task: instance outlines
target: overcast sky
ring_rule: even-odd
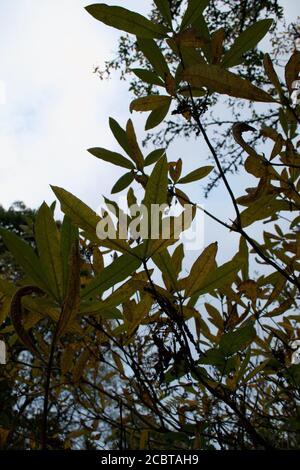
[[[96,159],[86,152],[87,148],[97,146],[118,149],[108,127],[108,117],[113,116],[124,126],[129,114],[128,107],[130,100],[126,84],[116,79],[102,82],[92,73],[94,65],[100,65],[111,56],[117,45],[118,32],[94,20],[83,8],[91,2],[80,0],[0,0],[0,163],[0,204],[7,208],[14,200],[23,200],[28,206],[36,208],[45,200],[50,203],[55,200],[49,184],[61,186],[75,194],[96,209],[101,199],[101,194],[109,194],[114,180],[123,172]],[[172,159],[190,155],[188,166],[190,166],[195,147],[193,143],[177,144],[170,149]],[[105,3],[121,5],[142,12],[149,11],[150,0],[109,1]],[[216,191],[209,206],[227,212],[224,189]],[[289,21],[295,20],[297,15],[297,0],[282,0]],[[207,242],[216,236],[215,227],[208,223],[206,237]],[[203,153],[204,165],[207,156]],[[141,118],[134,116],[136,121]]]

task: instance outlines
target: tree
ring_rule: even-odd
[[[271,26],[271,21],[261,20],[250,26],[251,42],[249,46],[249,30],[241,32],[231,48],[213,55],[212,38],[219,37],[219,29],[206,35],[205,2],[189,0],[179,25],[174,24],[167,0],[156,0],[156,4],[165,22],[155,22],[123,8],[99,4],[88,6],[87,11],[98,20],[135,36],[141,52],[153,62],[161,93],[150,93],[134,99],[129,106],[131,111],[150,112],[145,128],[154,127],[165,118],[170,108],[188,116],[191,129],[203,137],[235,212],[235,221],[228,220],[224,214],[204,213],[225,229],[239,236],[239,246],[233,258],[219,266],[216,259],[219,248],[215,242],[206,247],[192,264],[187,275],[182,269],[188,251],[178,236],[191,226],[201,208],[198,201],[191,201],[181,188],[205,178],[213,170],[212,166],[203,166],[185,175],[184,161],[169,162],[164,148],[155,149],[145,156],[138,142],[131,118],[124,129],[110,117],[110,129],[122,149],[119,154],[100,147],[88,150],[95,157],[124,168],[125,174],[113,185],[112,194],[127,190],[128,209],[121,209],[116,201],[106,198],[106,205],[101,214],[97,214],[83,202],[63,188],[53,187],[65,216],[61,226],[57,226],[50,208],[44,203],[36,214],[34,233],[37,252],[10,231],[1,229],[2,239],[26,274],[15,286],[1,279],[1,290],[11,303],[11,318],[14,330],[7,333],[7,342],[11,336],[32,354],[36,380],[32,385],[38,398],[36,405],[42,407],[40,429],[31,439],[31,447],[55,448],[55,436],[65,441],[65,447],[84,446],[87,438],[94,446],[124,449],[276,449],[299,447],[299,389],[300,367],[297,354],[299,335],[297,307],[299,299],[299,155],[297,151],[299,104],[293,103],[290,96],[299,72],[299,52],[294,50],[285,67],[285,86],[279,78],[269,55],[264,56],[264,72],[272,86],[256,85],[236,72],[235,66],[244,62],[243,54],[253,48]],[[282,129],[263,127],[261,131],[270,145],[262,152],[244,140],[244,133],[254,131],[248,122],[236,122],[231,129],[231,136],[244,153],[243,171],[255,178],[256,185],[236,198],[205,125],[197,97],[204,96],[206,107],[216,94],[253,103],[267,103],[279,120]],[[50,415],[55,412],[56,402],[71,402],[69,418],[73,428],[53,434]],[[39,324],[47,324],[47,334],[39,335]],[[138,72],[148,82],[149,70]],[[251,236],[248,229],[256,226],[257,237]],[[169,53],[173,57],[171,70],[167,60]],[[181,205],[180,215],[171,211]]]

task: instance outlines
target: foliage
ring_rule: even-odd
[[[190,224],[201,207],[181,190],[207,176],[213,168],[204,166],[184,174],[185,159],[169,162],[164,148],[155,149],[146,156],[142,150],[130,118],[124,128],[111,117],[110,128],[122,150],[118,154],[102,148],[90,149],[91,155],[124,168],[125,175],[113,186],[113,193],[127,190],[128,211],[120,209],[117,203],[108,199],[102,214],[97,214],[78,198],[62,188],[52,187],[65,215],[60,227],[55,223],[51,209],[44,203],[37,212],[34,229],[37,251],[7,230],[1,230],[2,239],[26,274],[16,285],[1,279],[0,290],[10,309],[13,327],[1,329],[10,348],[15,342],[31,354],[31,370],[35,381],[20,373],[19,380],[33,387],[37,406],[42,403],[40,431],[31,433],[29,447],[55,448],[55,439],[63,440],[65,448],[83,446],[86,438],[96,446],[117,447],[121,449],[271,449],[299,447],[299,366],[294,359],[294,345],[299,336],[297,307],[299,299],[299,167],[298,140],[299,106],[293,107],[287,87],[300,73],[295,51],[286,66],[287,86],[282,86],[268,54],[264,58],[264,72],[273,87],[260,85],[232,70],[267,32],[272,22],[263,20],[249,26],[251,34],[243,29],[231,47],[224,50],[222,45],[226,32],[226,22],[206,35],[205,8],[209,2],[189,1],[180,24],[173,23],[167,0],[155,2],[165,21],[156,24],[131,11],[100,4],[88,6],[87,10],[96,19],[134,35],[140,51],[152,65],[156,83],[160,81],[160,94],[148,92],[130,103],[130,110],[149,113],[145,128],[156,127],[173,108],[203,137],[235,212],[235,221],[227,220],[223,214],[204,213],[221,226],[239,236],[240,242],[235,255],[222,265],[217,262],[218,244],[213,243],[205,247],[186,273],[187,251],[176,230],[176,217],[167,209],[160,213],[158,238],[149,238],[153,220],[147,214],[148,232],[135,238],[130,230],[123,239],[117,230],[124,220],[134,222],[133,206],[163,204],[169,209],[178,203],[185,212],[187,203],[193,209]],[[235,197],[205,126],[197,98],[203,95],[207,106],[216,94],[249,101],[255,107],[257,102],[267,103],[280,122],[281,130],[263,126],[261,132],[269,144],[262,153],[244,140],[243,133],[254,129],[247,123],[235,122],[230,134],[244,154],[244,170],[255,183],[245,194]],[[53,432],[51,418],[57,402],[71,400],[73,430]],[[116,235],[103,239],[99,235],[99,228],[105,221]],[[142,80],[154,82],[154,75],[145,68],[137,73]],[[163,225],[167,220],[171,226],[169,237],[163,238]],[[39,335],[39,325],[45,323],[49,329],[46,335]],[[13,430],[1,429],[3,440]],[[14,365],[14,357],[10,356],[7,371]],[[172,69],[168,63],[168,54],[172,54]],[[248,227],[256,227],[254,239]],[[257,275],[253,271],[264,265]]]

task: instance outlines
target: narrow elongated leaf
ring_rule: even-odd
[[[111,117],[109,119],[109,125],[112,132],[115,138],[119,144],[127,154],[128,155],[130,156],[130,148],[126,132],[119,124],[116,120]]]
[[[183,176],[180,180],[179,178],[178,184],[186,184],[195,181],[199,180],[205,177],[213,170],[213,166],[205,166],[193,171],[184,177]]]
[[[299,79],[300,67],[300,51],[297,51],[292,54],[285,68],[285,78],[286,84],[290,93],[292,93],[293,87],[293,82],[298,79]]]
[[[57,335],[58,339],[62,334],[63,335],[67,328],[70,322],[75,318],[79,311],[80,301],[80,261],[79,242],[78,238],[73,244],[71,250],[69,264],[70,262],[70,269],[67,288],[63,306],[62,310],[57,327]]]
[[[4,229],[0,228],[0,233],[6,246],[13,255],[18,264],[23,268],[27,276],[39,287],[43,290],[48,293],[52,296],[56,296],[55,295],[48,284],[47,277],[41,262],[35,253],[32,247],[25,242],[15,234]]]
[[[166,95],[150,95],[144,97],[138,98],[132,101],[130,105],[130,112],[135,111],[140,111],[142,112],[151,111],[155,109],[160,108],[163,106],[168,106],[166,105],[170,104],[172,98]]]
[[[113,194],[117,193],[128,187],[134,179],[133,173],[129,172],[120,177],[120,179],[116,182],[111,191],[112,195]]]
[[[47,204],[43,203],[37,213],[35,223],[35,237],[39,255],[39,257],[52,289],[55,294],[57,300],[61,302],[63,297],[63,273],[61,256],[59,235],[57,227],[51,211]]]
[[[73,243],[78,237],[78,228],[74,226],[68,216],[65,215],[62,223],[61,230],[61,238],[60,245],[62,263],[63,275],[63,298],[65,296],[67,289],[70,272],[69,262],[71,250]]]
[[[111,6],[104,4],[94,4],[86,7],[86,9],[93,17],[111,27],[139,36],[147,38],[162,38],[166,36],[168,29],[151,21],[139,14],[118,6]]]
[[[235,353],[243,350],[254,340],[256,335],[256,331],[252,323],[248,325],[243,327],[242,327],[235,331],[231,331],[223,335],[219,344],[220,349],[225,355],[229,356]]]
[[[131,275],[138,269],[141,264],[141,260],[137,258],[127,254],[126,254],[119,257],[115,260],[108,266],[97,276],[85,288],[82,296],[83,298],[92,297],[96,295],[100,296],[108,289],[127,278],[127,277]]]
[[[164,119],[168,113],[170,108],[171,100],[169,103],[158,108],[153,110],[148,117],[146,122],[145,129],[146,131],[152,129],[160,124]]]
[[[185,296],[189,297],[192,295],[203,285],[211,270],[213,270],[216,265],[215,259],[217,252],[218,247],[217,243],[212,243],[205,249],[194,263],[191,269],[189,276],[185,280]]]
[[[161,149],[156,149],[149,153],[145,159],[144,166],[148,166],[153,164],[157,162],[164,154],[165,156],[165,149],[163,148],[159,148]]]
[[[159,205],[167,203],[168,171],[168,166],[166,157],[162,157],[156,164],[148,180],[146,188],[144,200],[143,202],[150,211],[152,204],[157,204]]]
[[[134,167],[133,163],[121,155],[121,154],[114,152],[108,150],[103,148],[92,148],[88,149],[89,154],[90,153],[94,156],[98,158],[111,163],[117,166],[122,167],[128,169],[133,169]]]
[[[275,100],[268,94],[261,89],[251,84],[248,80],[244,79],[237,75],[224,69],[217,65],[198,64],[187,68],[183,73],[183,78],[186,80],[192,85],[196,87],[200,87],[205,86],[211,91],[217,92],[221,94],[224,94],[238,98],[243,98],[251,101],[266,102],[274,102]]]
[[[169,280],[173,289],[176,290],[178,286],[177,281],[177,276],[173,266],[173,262],[171,257],[167,249],[165,249],[160,252],[152,256],[152,259],[157,266],[163,274],[165,274]]]
[[[283,92],[278,76],[275,70],[271,59],[268,53],[267,55],[267,52],[264,56],[263,62],[265,71],[268,77],[273,84],[275,88],[281,96]]]
[[[130,155],[139,170],[143,170],[142,169],[144,165],[144,158],[139,146],[137,140],[133,124],[131,120],[132,119],[129,119],[126,126],[126,132],[129,145],[130,149]]]
[[[230,50],[225,53],[222,63],[225,67],[231,67],[237,65],[241,62],[242,55],[255,47],[263,38],[267,33],[272,25],[273,21],[272,19],[262,19],[253,24],[240,34],[231,47]]]
[[[156,73],[164,80],[166,75],[170,74],[169,68],[165,59],[160,49],[154,41],[150,39],[138,38],[137,44],[139,49],[141,50],[144,55],[148,60]]]
[[[148,83],[152,85],[163,86],[165,86],[164,82],[161,80],[157,74],[149,70],[136,68],[131,69],[131,71],[140,79],[144,82]]]
[[[180,28],[180,31],[184,30],[187,26],[191,25],[198,20],[198,19],[202,14],[202,13],[207,6],[209,2],[209,0],[189,0],[187,9],[183,17]]]
[[[171,15],[169,1],[167,0],[154,0],[154,2],[156,6],[160,12],[163,18],[166,20],[170,27],[172,27],[172,17]]]
[[[98,223],[101,219],[94,211],[83,202],[75,196],[69,192],[61,188],[54,186],[50,186],[59,200],[61,204],[61,209],[71,220],[76,226],[82,229],[88,233],[92,240],[99,241],[96,235],[96,228]]]

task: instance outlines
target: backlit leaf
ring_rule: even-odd
[[[179,178],[178,184],[185,184],[199,180],[205,177],[213,170],[213,166],[205,166],[193,171],[184,177],[180,179]]]
[[[117,166],[122,167],[128,169],[133,169],[134,167],[133,163],[126,158],[121,155],[121,154],[114,152],[108,150],[103,148],[91,148],[87,150],[90,153],[94,156],[98,158],[111,163]]]

